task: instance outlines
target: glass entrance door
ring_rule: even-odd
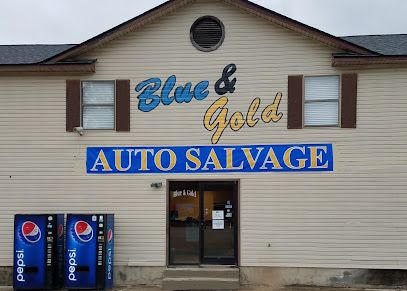
[[[232,265],[236,264],[237,251],[237,182],[232,181],[224,182],[189,182],[182,181],[178,182],[170,182],[169,193],[169,263],[173,265],[210,264],[225,264]]]
[[[236,240],[237,236],[236,217],[236,210],[237,204],[235,200],[235,196],[236,184],[232,182],[212,182],[204,184],[202,188],[203,194],[203,244],[202,263],[207,264],[223,264],[232,265],[236,263]]]
[[[200,223],[201,219],[200,214],[200,185],[196,182],[171,182],[169,192],[170,197],[169,202],[169,239],[169,254],[170,264],[200,264],[200,250],[201,246],[200,241]]]

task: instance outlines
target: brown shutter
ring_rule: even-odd
[[[288,129],[301,129],[303,126],[303,75],[298,75],[296,76],[288,76],[288,121],[287,125]]]
[[[357,102],[357,74],[343,74],[341,80],[341,88],[342,86],[341,93],[342,91],[341,98],[341,128],[356,128]]]
[[[81,118],[80,114],[81,110],[81,84],[80,80],[66,80],[66,132],[73,132],[73,127],[79,127],[81,122]]]
[[[116,80],[116,131],[130,131],[130,80]]]

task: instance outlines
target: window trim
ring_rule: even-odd
[[[302,99],[302,127],[305,128],[341,128],[341,103],[342,97],[341,99],[342,93],[342,75],[340,74],[322,74],[320,75],[303,75],[303,82],[302,86],[303,86],[302,90],[303,94]],[[305,98],[305,79],[308,77],[337,77],[339,78],[338,89],[338,100],[327,99],[317,100],[310,100],[306,101]],[[305,125],[305,104],[308,103],[317,103],[319,102],[337,102],[338,104],[338,117],[337,124],[335,125]]]
[[[116,80],[81,80],[81,86],[80,90],[81,94],[80,99],[80,117],[81,127],[82,127],[87,131],[116,131]],[[114,98],[113,107],[114,111],[113,128],[85,128],[83,125],[83,107],[86,106],[90,107],[95,106],[104,106],[108,107],[112,106],[112,104],[108,104],[88,105],[84,105],[83,98],[83,83],[86,82],[91,82],[95,83],[102,82],[112,82],[114,87],[113,89],[114,93]]]

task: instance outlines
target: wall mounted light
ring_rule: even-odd
[[[74,126],[73,131],[77,133],[81,136],[83,136],[84,132],[84,131],[83,127],[75,127]]]
[[[161,182],[154,182],[156,183],[152,183],[151,186],[150,184],[151,188],[155,188],[158,189],[162,187],[163,185],[163,183]]]

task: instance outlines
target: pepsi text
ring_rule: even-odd
[[[24,250],[22,249],[23,250],[18,250],[16,251],[17,261],[17,278],[16,276],[17,281],[21,282],[25,282],[24,273],[25,264],[24,259]]]
[[[69,272],[68,279],[71,281],[77,281],[75,273],[77,265],[76,260],[76,249],[70,249],[69,251],[68,249],[69,263],[69,269],[68,267]]]

